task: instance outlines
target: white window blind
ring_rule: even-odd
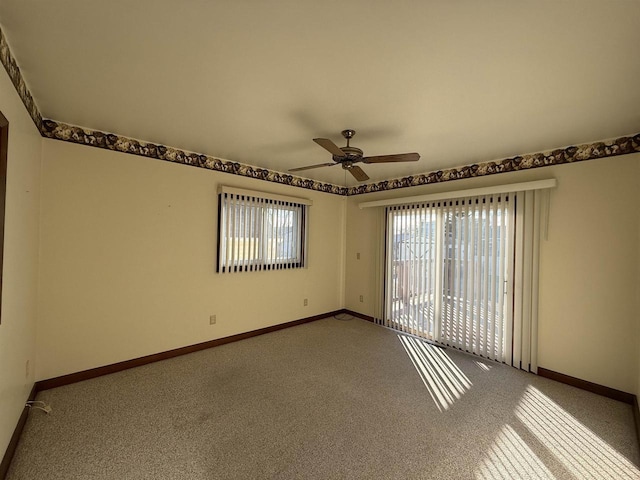
[[[537,355],[539,260],[542,241],[547,239],[550,197],[549,190],[557,185],[554,179],[540,181],[363,203],[360,207],[381,207],[377,218],[380,232],[375,273],[378,286],[374,316],[376,323],[506,363],[537,374]]]
[[[504,361],[508,331],[507,312],[510,308],[506,281],[511,265],[513,213],[508,195],[499,195],[387,207],[387,246],[385,317],[388,326],[492,359]]]
[[[223,188],[219,195],[218,233],[218,272],[222,273],[281,269],[306,267],[307,251],[307,211],[309,202],[304,200],[249,191]]]

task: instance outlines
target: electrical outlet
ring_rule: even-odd
[[[359,300],[362,304],[363,300],[363,295],[360,295],[359,298]]]
[[[303,304],[304,302],[304,306],[308,306],[308,300],[309,299],[305,298]]]
[[[25,377],[28,378],[30,374],[30,362],[31,361],[27,360],[25,366]]]
[[[356,255],[357,260],[360,260],[360,254],[359,251]]]
[[[215,313],[214,315],[210,315],[210,325],[212,325],[216,324],[217,319]]]

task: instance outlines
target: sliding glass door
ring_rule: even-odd
[[[462,199],[412,205],[388,207],[386,212],[387,224],[385,283],[385,316],[388,324],[394,328],[492,359],[504,361],[506,339],[510,338],[511,324],[508,318],[512,310],[509,279],[513,270],[513,209],[506,195]]]

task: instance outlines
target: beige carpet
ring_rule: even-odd
[[[414,479],[640,479],[638,446],[634,432],[631,406],[449,349],[443,350],[360,320],[327,319],[80,383],[43,392],[37,398],[51,404],[53,413],[31,412],[7,478],[11,479],[76,479]]]

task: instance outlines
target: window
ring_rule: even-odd
[[[291,197],[286,197],[223,187],[219,197],[218,234],[218,272],[235,272],[299,268],[306,267],[306,243],[308,207],[310,201]]]

